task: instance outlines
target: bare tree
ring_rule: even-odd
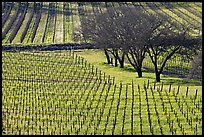
[[[142,63],[145,57],[145,53],[147,52],[151,60],[154,65],[155,73],[157,82],[160,82],[160,75],[164,68],[166,63],[172,56],[176,54],[187,55],[191,56],[196,50],[201,39],[199,38],[192,38],[189,34],[189,29],[186,29],[170,21],[168,17],[161,17],[145,13],[141,8],[131,7],[124,7],[122,6],[118,8],[107,8],[108,12],[104,14],[100,14],[90,17],[86,17],[82,19],[82,31],[84,36],[92,42],[99,48],[103,48],[105,52],[107,59],[108,63],[110,63],[109,54],[110,53],[114,56],[115,60],[115,66],[117,66],[117,60],[120,64],[120,68],[124,67],[124,60],[125,56],[138,73],[138,77],[142,77]],[[177,28],[181,28],[180,30]]]
[[[185,27],[180,27],[182,29],[178,30],[179,27],[173,27],[172,25],[168,23],[164,20],[162,22],[162,19],[159,25],[152,31],[149,33],[147,41],[148,42],[147,46],[147,51],[153,64],[154,64],[156,79],[157,82],[160,82],[160,75],[165,67],[166,63],[173,55],[178,54],[185,56],[191,56],[196,53],[196,50],[199,49],[199,46],[201,42],[201,38],[194,38],[189,34],[189,30],[188,27],[184,28]],[[157,61],[160,60],[160,63]]]
[[[124,62],[125,56],[127,52],[127,37],[130,35],[127,35],[128,31],[126,22],[124,21],[131,17],[131,15],[130,14],[127,18],[126,14],[122,13],[121,9],[108,8],[108,12],[103,14],[99,14],[95,16],[90,17],[84,17],[81,22],[82,26],[82,32],[85,37],[91,41],[99,48],[103,48],[106,56],[107,58],[108,63],[110,63],[110,56],[109,54],[110,52],[115,59],[115,66],[117,66],[117,62],[119,62],[121,68],[125,67],[124,66]]]
[[[99,48],[104,48],[104,52],[107,58],[108,64],[110,64],[110,58],[108,53],[107,48],[111,46],[108,44],[112,44],[108,42],[111,40],[109,39],[101,38],[105,36],[105,37],[109,37],[104,34],[107,34],[108,36],[108,33],[104,33],[105,31],[106,30],[101,30],[100,24],[99,26],[96,21],[95,16],[83,16],[85,17],[81,17],[81,20],[82,32],[81,32],[88,43],[92,43]],[[99,31],[102,34],[100,35],[99,36]],[[102,20],[107,22],[109,21],[106,20]],[[101,16],[105,16],[103,13]],[[103,25],[102,23],[101,25]]]
[[[123,9],[125,12],[127,17],[126,20],[127,20],[126,27],[128,33],[126,39],[126,44],[127,42],[126,48],[128,49],[128,53],[126,55],[128,60],[133,67],[134,67],[138,74],[138,77],[142,77],[142,64],[146,54],[147,50],[147,44],[148,34],[156,27],[157,27],[160,20],[155,16],[154,15],[145,13],[145,11],[139,7],[135,8],[132,8],[130,9],[132,13],[131,15],[127,9]],[[151,23],[154,22],[156,23]]]
[[[124,18],[121,12],[122,11],[118,12],[114,9],[109,7],[108,12],[108,13],[96,16],[97,24],[100,27],[98,32],[99,36],[95,41],[102,41],[97,43],[101,45],[96,45],[99,47],[103,46],[108,61],[108,58],[107,53],[111,53],[115,60],[115,67],[117,67],[119,62],[121,68],[124,68],[124,59],[127,52],[127,50],[125,44],[124,33],[123,35],[124,30],[124,26],[122,26],[123,21],[121,20]]]
[[[189,73],[189,78],[191,79],[197,77],[195,76],[200,77],[201,77],[202,80],[202,73],[201,75],[202,69],[202,52],[201,51],[197,54],[199,55],[196,55],[192,61],[192,65],[191,63],[192,66]]]
[[[145,35],[143,29],[145,29],[148,25],[149,29],[151,26],[151,22],[148,22],[147,16],[149,17],[141,8],[129,7],[131,6],[127,7],[122,6],[118,8],[112,8],[114,7],[108,8],[107,9],[107,13],[103,14],[99,14],[95,16],[84,17],[82,20],[82,32],[85,37],[94,43],[97,47],[105,49],[104,50],[104,52],[106,56],[108,63],[110,63],[110,52],[115,59],[115,66],[117,66],[117,62],[121,63],[119,64],[122,69],[124,66],[124,62],[126,54],[129,61],[138,72],[142,67],[142,62],[144,58],[145,49],[144,47],[145,43],[143,38],[141,38],[141,35]],[[139,59],[139,63],[135,62],[135,58]],[[140,77],[142,76],[140,71],[139,76]],[[128,50],[131,49],[130,51]]]

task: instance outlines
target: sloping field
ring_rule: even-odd
[[[104,134],[108,135],[115,134],[175,134],[179,135],[192,134],[202,134],[202,97],[201,92],[188,92],[184,92],[176,90],[154,87],[154,85],[139,85],[135,82],[130,85],[115,83],[114,79],[88,63],[82,58],[77,56],[69,51],[55,51],[11,52],[4,52],[2,54],[2,112],[3,134],[22,134],[26,135],[31,134],[41,135],[46,134]]]
[[[35,44],[68,43],[83,43],[87,41],[81,35],[80,31],[81,27],[80,18],[84,16],[90,15],[94,16],[95,14],[107,12],[107,8],[111,7],[115,8],[121,6],[130,6],[134,7],[138,6],[147,12],[156,14],[162,17],[164,15],[169,17],[175,22],[182,25],[186,26],[190,26],[192,29],[192,34],[196,35],[200,35],[202,28],[202,2],[36,2],[35,4],[32,2],[27,3],[23,2],[19,3],[15,2],[2,2],[2,44],[18,44],[23,43],[24,45]],[[75,38],[77,36],[81,36],[81,39]]]
[[[141,84],[141,80],[133,79],[132,84],[130,78],[127,83],[118,82],[118,80],[106,71],[100,71],[108,68],[104,66],[99,69],[100,65],[95,65],[90,64],[91,60],[97,61],[100,60],[100,56],[96,56],[95,52],[88,51],[89,62],[70,49],[74,49],[91,47],[81,33],[81,17],[95,14],[108,12],[107,7],[130,6],[139,6],[148,13],[152,13],[162,16],[167,15],[174,21],[182,25],[188,25],[192,28],[191,35],[200,35],[202,31],[202,2],[196,2],[183,3],[177,2],[172,3],[164,2],[34,2],[2,2],[2,109],[2,134],[11,135],[86,135],[94,134],[99,135],[119,135],[123,134],[134,135],[202,135],[202,91],[191,88],[179,86],[175,87],[147,81]],[[182,65],[172,60],[169,64]],[[189,63],[185,63],[184,67],[189,69]],[[148,60],[146,66],[152,67]],[[168,67],[168,70],[174,70],[175,68]],[[118,76],[122,71],[114,73]]]

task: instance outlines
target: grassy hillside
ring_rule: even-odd
[[[115,8],[121,6],[139,6],[146,11],[150,13],[156,14],[160,16],[164,15],[170,17],[174,21],[182,25],[189,26],[192,28],[192,35],[200,35],[202,28],[202,11],[201,2],[187,2],[183,3],[179,2],[175,2],[171,3],[167,2],[115,2],[41,2],[36,2],[36,7],[34,10],[34,3],[29,1],[25,17],[23,20],[19,29],[15,36],[13,41],[11,41],[12,44],[17,44],[22,43],[25,45],[34,44],[32,43],[39,44],[68,43],[82,43],[87,41],[83,39],[74,39],[74,34],[80,34],[81,24],[81,17],[90,15],[93,16],[98,13],[103,13],[107,12],[107,8],[111,7]],[[22,2],[18,6],[18,2],[13,2],[14,5],[9,13],[9,7],[13,4],[10,2],[2,2],[2,19],[6,21],[2,26],[2,34],[8,26],[9,30],[6,34],[5,37],[2,41],[3,44],[8,44],[11,42],[8,39],[16,26],[19,18],[20,21],[20,15],[24,12],[26,3]],[[15,12],[18,17],[9,27],[9,23]],[[21,43],[21,39],[24,30],[26,33],[25,37]],[[33,15],[30,22],[28,22],[29,18],[33,11],[34,11]],[[36,31],[36,36],[35,34],[32,42],[31,36]],[[40,13],[41,17],[38,23],[37,17]],[[18,8],[21,9],[20,12],[16,13]],[[28,29],[25,31],[26,25],[28,25]],[[8,18],[6,18],[5,14],[8,14]],[[38,27],[33,27],[35,23]],[[8,5],[4,7],[3,5]]]

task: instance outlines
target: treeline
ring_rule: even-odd
[[[145,57],[149,56],[151,61],[153,64],[157,82],[160,82],[160,74],[162,73],[167,62],[169,60],[174,56],[180,55],[181,57],[192,59],[193,57],[201,47],[201,37],[192,37],[190,34],[190,28],[182,26],[178,24],[174,23],[166,16],[162,17],[152,14],[146,12],[140,7],[123,6],[119,7],[107,7],[107,13],[100,14],[96,13],[92,16],[81,17],[82,32],[85,38],[86,39],[92,41],[96,47],[103,49],[107,59],[107,63],[110,64],[114,62],[115,67],[119,65],[122,69],[124,67],[125,59],[127,57],[128,62],[132,65],[138,74],[138,77],[142,77],[142,68],[143,62]]]

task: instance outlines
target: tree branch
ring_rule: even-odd
[[[159,74],[161,74],[161,72],[162,72],[165,65],[168,59],[169,60],[176,52],[176,51],[180,49],[180,46],[177,47],[167,56],[162,64],[162,65],[159,71]]]

